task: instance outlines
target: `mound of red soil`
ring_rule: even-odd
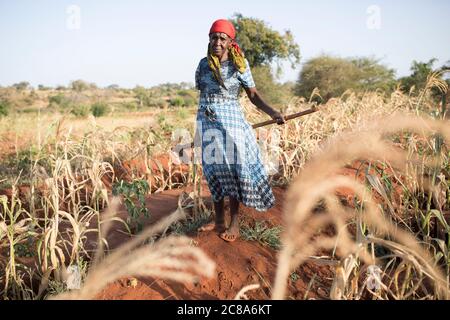
[[[140,175],[144,175],[151,188],[152,192],[159,191],[163,181],[183,184],[185,180],[182,178],[187,176],[189,171],[189,165],[182,163],[178,164],[174,163],[174,159],[171,158],[169,154],[159,154],[150,159],[146,162],[142,157],[125,161],[120,165],[115,165],[114,169],[117,179],[121,179],[130,180],[132,176],[132,173],[137,173]],[[109,188],[111,185],[111,180],[109,176],[109,181],[103,181]]]
[[[121,279],[109,285],[97,295],[96,299],[233,299],[244,286],[256,283],[260,284],[260,288],[246,293],[250,299],[269,299],[277,267],[277,251],[254,241],[247,241],[239,239],[232,243],[225,242],[215,233],[215,231],[197,233],[190,235],[197,245],[212,259],[216,262],[216,273],[213,279],[203,279],[195,284],[181,283],[150,278],[138,278],[137,280]],[[332,268],[325,266],[319,266],[312,263],[307,263],[297,270],[289,281],[288,298],[295,299],[311,298],[320,299],[328,299],[327,287],[330,288],[333,275]],[[241,216],[243,221],[265,221],[269,226],[282,225],[282,207],[285,189],[274,188],[274,193],[277,201],[273,208],[263,213],[241,206]],[[148,207],[152,215],[150,224],[176,210],[178,195],[184,190],[171,190],[149,196]],[[108,236],[111,247],[115,247],[125,240],[123,233],[114,232]],[[126,210],[122,208],[119,213],[122,218],[126,218]],[[211,202],[208,194],[204,200]]]

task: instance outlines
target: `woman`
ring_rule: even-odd
[[[216,230],[225,241],[235,241],[239,235],[239,224],[238,215],[240,202],[259,211],[266,211],[274,205],[275,201],[260,154],[255,135],[252,128],[245,119],[239,103],[238,96],[243,86],[251,102],[282,125],[285,121],[282,115],[264,102],[255,87],[249,65],[238,45],[235,41],[235,29],[232,23],[226,20],[221,19],[214,22],[210,30],[208,52],[207,57],[202,59],[199,64],[195,74],[196,87],[200,92],[199,107],[197,115],[197,140],[200,133],[201,138],[202,160],[203,173],[207,180],[214,204],[215,214],[215,223],[211,223],[201,227],[199,231]],[[230,212],[231,218],[229,227],[225,229],[224,208],[224,196],[229,196]]]

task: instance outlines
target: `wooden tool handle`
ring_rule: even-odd
[[[293,114],[284,117],[285,121],[291,120],[302,116],[316,112],[318,109],[314,106],[309,109]],[[252,129],[253,127],[254,129],[268,125],[277,123],[277,120],[271,119],[273,120],[270,120],[259,123],[252,125]],[[189,143],[191,144],[187,144],[180,146],[179,145],[180,151],[181,153],[183,149],[189,148],[193,148],[194,146],[194,142]]]

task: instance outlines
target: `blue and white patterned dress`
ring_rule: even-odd
[[[226,89],[217,82],[207,62],[207,58],[203,58],[200,62],[196,71],[195,79],[196,87],[200,92],[199,106],[197,116],[196,142],[201,148],[203,173],[206,178],[213,199],[216,203],[227,195],[235,198],[246,206],[254,208],[258,211],[265,211],[275,205],[275,199],[269,183],[266,171],[261,159],[260,152],[253,129],[244,116],[238,97],[242,87],[250,88],[255,86],[248,62],[245,72],[241,74],[235,67],[231,60],[223,62],[221,66],[221,73]]]

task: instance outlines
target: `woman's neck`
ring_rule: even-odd
[[[228,61],[229,58],[228,53],[229,52],[227,52],[223,54],[221,58],[220,56],[220,59],[219,59],[221,63],[227,61]]]

